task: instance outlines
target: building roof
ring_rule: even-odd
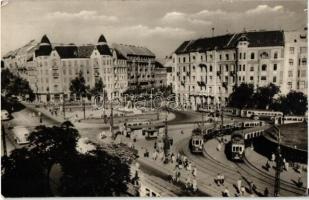
[[[113,49],[115,52],[118,59],[122,59],[127,60],[125,56],[120,53],[119,50],[115,49]]]
[[[112,54],[108,45],[106,44],[102,45],[97,45],[96,47],[97,49],[101,55],[110,55],[111,57]]]
[[[175,51],[176,54],[179,54],[191,52],[199,52],[212,50],[217,49],[231,49],[236,48],[237,44],[239,40],[247,40],[249,43],[249,47],[257,47],[280,46],[284,46],[284,35],[283,31],[252,31],[250,32],[246,32],[231,34],[221,35],[219,36],[202,38],[194,40],[184,41]]]
[[[155,68],[165,68],[160,62],[156,60],[155,63]]]
[[[90,58],[90,57],[92,53],[95,48],[95,46],[93,45],[87,45],[83,46],[77,46],[78,56],[80,58]]]
[[[125,57],[128,59],[128,56],[141,56],[155,58],[155,54],[151,52],[148,48],[144,47],[139,47],[131,45],[117,44],[112,44],[112,47],[118,51]]]

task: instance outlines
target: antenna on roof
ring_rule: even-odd
[[[213,26],[212,28],[212,37],[214,37],[214,32],[215,28]]]

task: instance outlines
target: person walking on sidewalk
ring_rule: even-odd
[[[269,193],[267,186],[264,191],[264,197],[268,197]]]
[[[226,187],[223,192],[223,196],[225,197],[229,197],[230,195],[230,193],[227,187]]]
[[[193,178],[194,177],[198,176],[197,175],[197,168],[195,166],[192,171]]]
[[[222,174],[220,179],[221,181],[221,185],[224,185],[225,178],[223,174]]]
[[[241,190],[241,188],[242,182],[240,178],[237,180],[237,187],[239,194]]]
[[[243,186],[241,186],[240,192],[242,197],[243,196],[245,195],[245,187]]]

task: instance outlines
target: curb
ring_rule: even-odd
[[[275,176],[269,175],[271,174],[266,173],[262,170],[258,168],[247,159],[246,153],[245,152],[244,159],[244,163],[253,170],[254,170],[258,173],[260,174],[264,174],[262,175],[270,178],[275,179]],[[294,188],[301,189],[305,189],[303,190],[307,189],[305,187],[301,187],[299,188],[293,184],[285,180],[280,179],[280,181],[287,185],[292,187]]]

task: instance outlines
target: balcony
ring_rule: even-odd
[[[52,65],[52,69],[57,69],[60,68],[56,65]]]
[[[59,77],[59,73],[57,72],[53,72],[52,75],[54,77]]]

